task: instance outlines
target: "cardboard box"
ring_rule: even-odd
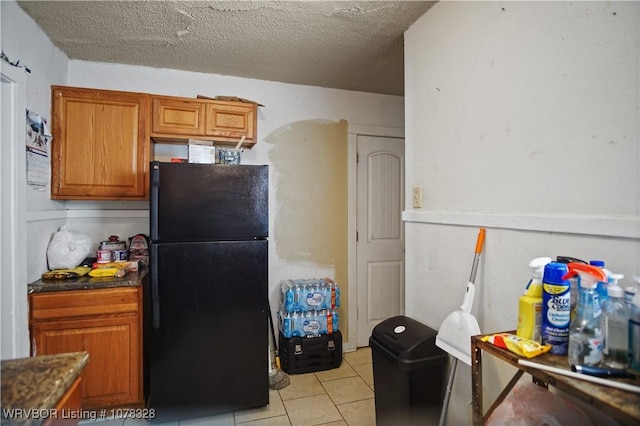
[[[208,164],[212,164],[216,163],[217,156],[216,149],[212,141],[208,141],[192,139],[189,139],[188,144],[188,162],[191,163]]]

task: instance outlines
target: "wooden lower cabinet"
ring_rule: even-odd
[[[76,425],[79,423],[78,419],[64,418],[64,413],[77,412],[83,407],[81,406],[82,400],[81,391],[82,375],[80,375],[71,385],[66,392],[56,404],[54,408],[55,411],[59,416],[47,418],[42,424],[42,426],[65,426]]]
[[[89,361],[84,371],[81,385],[82,409],[143,404],[142,373],[142,296],[141,287],[127,287],[86,290],[63,291],[52,293],[36,293],[30,295],[30,323],[32,347],[32,355],[45,355],[69,352],[88,351]]]

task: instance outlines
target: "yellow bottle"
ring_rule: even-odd
[[[526,287],[523,296],[519,297],[518,312],[518,322],[516,335],[524,339],[541,342],[542,306],[542,281],[545,265],[551,262],[551,258],[547,257],[540,257],[534,259],[529,263],[529,267],[532,268],[532,277]]]

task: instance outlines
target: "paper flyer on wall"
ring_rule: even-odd
[[[44,191],[49,182],[50,167],[49,150],[50,143],[52,136],[48,127],[46,120],[36,113],[27,109],[26,112],[26,157],[27,179],[27,185],[31,188]]]

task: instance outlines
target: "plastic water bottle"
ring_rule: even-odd
[[[637,292],[634,298],[629,321],[629,346],[630,368],[640,372],[640,292]]]
[[[336,309],[332,309],[330,313],[331,313],[332,321],[332,332],[335,332],[339,330],[339,317],[338,313]]]
[[[635,285],[633,286],[629,286],[625,287],[624,298],[625,303],[630,311],[631,311],[633,303],[633,299],[637,293],[637,289]]]
[[[624,276],[617,274],[612,274],[608,292],[609,299],[602,304],[601,327],[603,331],[604,341],[604,365],[612,368],[623,369],[628,367],[629,363],[629,351],[628,324],[630,317],[630,312],[624,301],[624,290],[617,285],[617,281]]]
[[[603,360],[603,336],[600,324],[601,308],[596,288],[599,282],[607,279],[602,270],[594,266],[570,263],[568,267],[570,272],[564,278],[571,274],[579,273],[580,277],[580,288],[578,298],[578,304],[575,316],[571,322],[569,334],[568,361],[570,365],[597,365]]]
[[[603,270],[606,276],[606,280],[602,280],[597,283],[596,292],[598,293],[599,299],[601,303],[609,298],[607,291],[607,289],[610,282],[610,276],[611,272],[605,268],[605,262],[601,260],[590,260],[589,263],[590,265],[595,266]]]

